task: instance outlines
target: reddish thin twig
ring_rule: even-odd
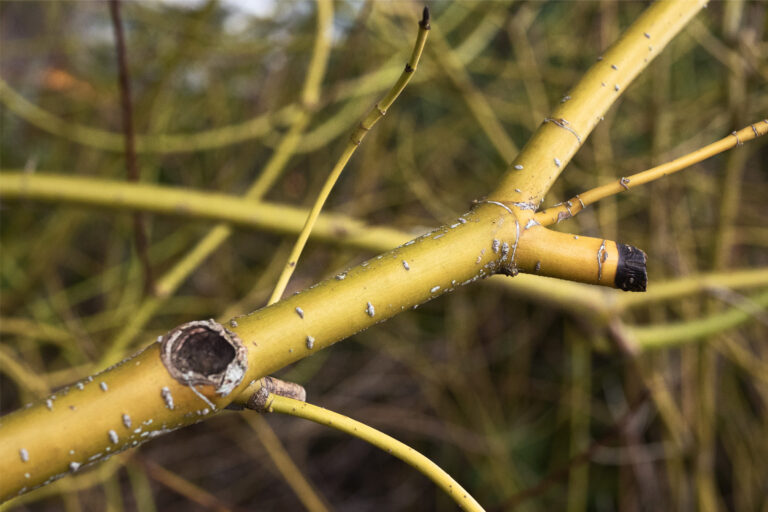
[[[109,8],[115,36],[118,71],[118,78],[121,101],[122,125],[124,136],[124,147],[128,181],[139,182],[139,173],[136,158],[134,137],[133,116],[128,69],[123,31],[120,16],[120,9],[119,0],[109,0]],[[136,211],[133,215],[133,228],[136,251],[144,271],[144,292],[148,295],[153,295],[155,290],[153,275],[148,255],[148,241],[142,214]]]

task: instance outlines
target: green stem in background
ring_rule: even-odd
[[[569,412],[570,435],[569,444],[569,458],[577,457],[590,442],[591,401],[592,385],[591,344],[571,321],[566,326],[565,334],[570,357],[565,361],[569,361],[570,395],[564,406]],[[582,512],[587,510],[589,482],[590,478],[589,465],[574,466],[568,474],[568,488],[567,512]]]
[[[768,291],[764,290],[744,303],[744,307],[736,306],[722,312],[708,315],[694,320],[688,321],[642,327],[627,327],[628,341],[642,350],[666,348],[679,345],[685,342],[697,341],[736,327],[755,317],[757,313],[756,308],[768,309]]]
[[[325,182],[312,207],[304,225],[288,257],[287,261],[269,300],[267,304],[273,304],[281,298],[314,226],[327,199],[346,165],[366,135],[385,114],[406,86],[416,71],[430,29],[429,18],[429,9],[425,7],[423,13],[423,17],[419,24],[418,36],[411,56],[398,80],[390,90],[368,113],[350,137],[346,147]]]
[[[1,171],[0,176],[0,199],[15,199],[43,201],[61,205],[68,203],[106,209],[123,210],[136,210],[178,217],[189,220],[212,220],[263,231],[286,234],[297,234],[301,229],[309,212],[305,209],[285,204],[259,201],[245,197],[197,190],[142,183],[137,184],[65,174],[48,174]],[[396,246],[413,238],[413,234],[385,226],[373,226],[356,219],[339,214],[322,213],[311,235],[315,239],[381,252]]]

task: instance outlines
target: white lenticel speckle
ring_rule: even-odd
[[[170,410],[174,410],[174,404],[172,395],[170,389],[167,387],[161,387],[161,395],[165,403],[166,407]]]
[[[367,302],[366,308],[365,310],[367,314],[371,317],[374,317],[375,313],[375,309],[371,302]]]
[[[110,440],[113,444],[117,444],[119,440],[117,433],[113,430],[109,430],[108,432],[108,436]]]
[[[132,426],[132,422],[130,416],[127,414],[122,414],[122,421],[124,425],[126,428],[130,428]]]
[[[296,307],[295,310],[299,317],[303,319],[304,318],[304,314],[303,310],[299,307]]]
[[[80,465],[80,463],[75,462],[71,462],[69,465],[69,469],[73,472],[75,472],[79,469]]]
[[[430,293],[434,293],[438,291],[442,287],[438,286],[435,286],[430,289]]]
[[[406,260],[402,260],[403,268],[404,266],[405,270],[410,270],[410,267]]]
[[[29,456],[28,452],[25,448],[21,448],[19,451],[20,458],[22,462],[28,462],[29,458]]]
[[[554,162],[557,167],[561,167],[561,160],[560,162],[559,158],[554,158]]]
[[[517,164],[513,167],[517,170],[523,170],[524,168],[524,166],[520,164]]]
[[[315,339],[311,336],[307,336],[306,339],[306,346],[308,350],[312,350],[314,346]]]
[[[99,385],[100,389],[105,392],[109,389],[108,388],[107,384],[103,381],[101,381]]]

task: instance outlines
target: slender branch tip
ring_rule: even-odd
[[[422,20],[419,23],[420,27],[425,30],[429,30],[431,29],[430,20],[430,12],[428,6],[425,6],[423,10]]]

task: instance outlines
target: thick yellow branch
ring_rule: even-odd
[[[205,398],[171,377],[159,358],[159,344],[153,344],[142,352],[116,366],[55,393],[37,404],[0,418],[0,458],[3,462],[3,476],[0,480],[0,500],[7,499],[109,458],[115,454],[184,425],[196,422],[217,411],[226,398],[212,396]]]
[[[528,203],[538,207],[544,196],[567,164],[606,112],[636,77],[648,64],[705,4],[705,0],[686,1],[666,0],[655,3],[641,15],[587,72],[581,80],[567,94],[566,98],[534,134],[515,160],[497,188],[491,195],[491,199],[509,203]]]

